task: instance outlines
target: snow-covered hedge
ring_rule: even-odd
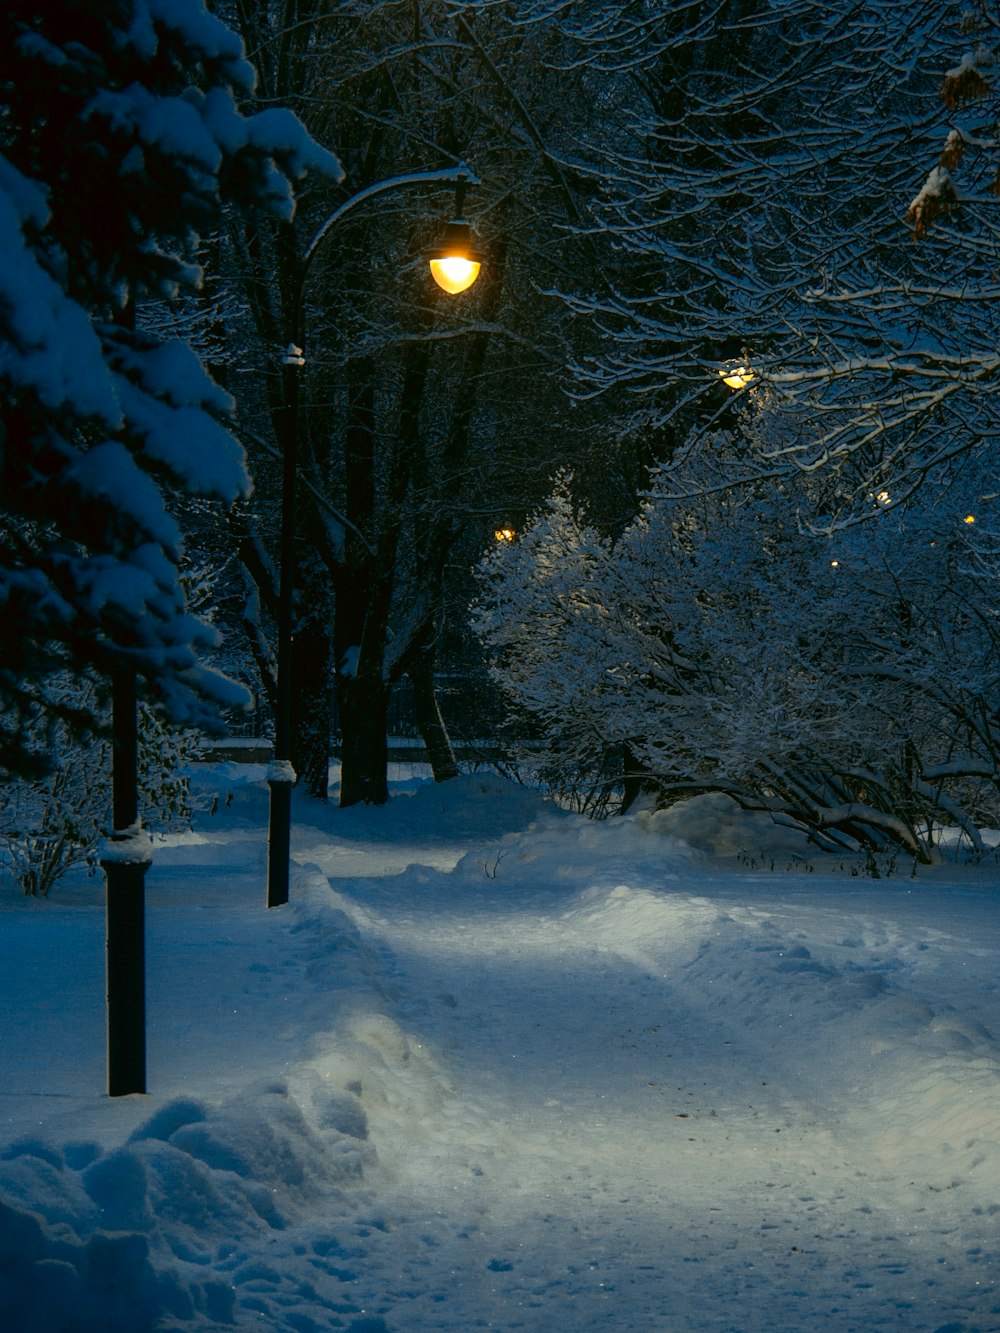
[[[901,510],[885,505],[867,521],[822,537],[807,529],[799,513],[810,497],[786,484],[675,499],[652,493],[638,516],[615,541],[602,537],[577,516],[564,481],[530,530],[515,545],[499,544],[481,567],[475,623],[492,656],[494,676],[531,735],[530,759],[554,787],[627,800],[643,789],[666,801],[701,791],[724,791],[746,805],[800,821],[823,846],[898,844],[923,860],[931,857],[936,824],[959,825],[976,848],[982,821],[996,821],[1000,744],[996,688],[1000,635],[991,600],[994,570],[956,485],[928,485]]]

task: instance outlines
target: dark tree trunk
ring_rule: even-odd
[[[413,686],[413,705],[416,718],[432,769],[435,781],[440,782],[456,777],[459,771],[449,737],[438,704],[434,682],[434,657],[431,651],[416,653],[406,672]]]
[[[326,616],[310,616],[298,627],[293,644],[292,761],[300,784],[312,797],[327,800],[331,741],[331,685],[332,673],[330,627]]]
[[[379,674],[338,676],[338,696],[342,739],[341,762],[341,789],[340,806],[345,807],[360,803],[383,804],[388,800],[387,767],[387,730],[389,689]]]
[[[623,796],[620,813],[625,814],[640,797],[656,790],[655,784],[647,774],[646,768],[636,757],[630,746],[626,743],[622,746],[624,771],[623,788]]]
[[[378,370],[370,357],[352,363],[350,414],[346,442],[347,510],[352,522],[375,538],[373,545],[362,543],[349,531],[345,540],[345,569],[337,585],[334,634],[341,736],[341,805],[383,803],[388,800],[386,735],[389,692],[387,658],[401,527],[419,435],[419,416],[427,377],[429,343],[420,339],[407,347],[400,397],[399,420],[392,451],[378,495],[380,514],[375,514],[376,491],[374,389]]]

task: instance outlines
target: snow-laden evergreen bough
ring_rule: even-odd
[[[219,705],[240,703],[243,691],[198,663],[215,632],[188,612],[178,577],[182,533],[168,507],[171,494],[206,496],[228,504],[250,488],[243,457],[227,426],[232,404],[187,346],[135,328],[134,308],[199,286],[198,241],[233,206],[292,216],[294,182],[309,169],[339,178],[339,164],[312,141],[292,114],[274,109],[243,117],[236,102],[255,82],[238,38],[194,0],[78,0],[56,6],[36,0],[14,0],[0,15],[0,612],[0,768],[30,772],[40,758],[29,735],[32,719],[59,708],[60,691],[46,687],[67,669],[104,677],[117,662],[137,670],[175,721],[211,726]]]

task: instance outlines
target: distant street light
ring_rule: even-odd
[[[467,185],[480,183],[463,163],[453,168],[409,173],[378,182],[359,191],[333,211],[313,236],[301,259],[291,301],[288,342],[282,357],[283,402],[282,423],[282,488],[275,733],[273,756],[267,775],[270,791],[267,891],[268,909],[288,902],[290,849],[291,791],[297,777],[291,762],[293,603],[295,564],[295,485],[298,448],[300,378],[304,364],[305,282],[319,248],[345,214],[369,199],[388,191],[420,183],[452,183],[456,186],[455,217],[448,225],[442,244],[429,254],[432,275],[441,288],[454,295],[469,288],[478,275],[482,261],[470,224],[460,215]]]
[[[752,369],[746,365],[735,365],[718,370],[718,373],[724,384],[735,391],[743,389],[756,378]]]

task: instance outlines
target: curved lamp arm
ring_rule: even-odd
[[[324,239],[346,213],[367,200],[389,190],[412,184],[427,183],[453,183],[458,186],[477,185],[481,183],[465,163],[460,163],[454,167],[435,170],[406,173],[373,184],[361,190],[336,208],[322,224],[306,248],[300,264],[300,285],[304,283],[311,264]]]

